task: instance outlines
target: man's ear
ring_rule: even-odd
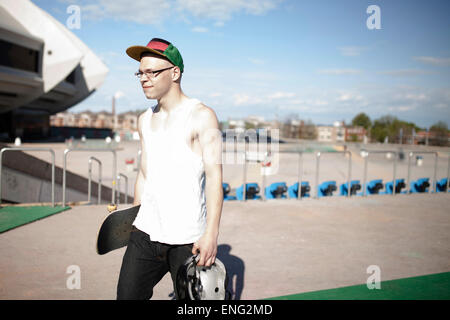
[[[176,65],[173,69],[174,71],[172,77],[173,81],[175,82],[179,82],[181,79],[181,71],[179,67],[177,66]]]

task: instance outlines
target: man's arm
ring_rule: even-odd
[[[144,177],[142,170],[139,169],[135,185],[134,194],[133,206],[139,205],[141,202],[141,195],[143,191],[144,183],[145,180]]]
[[[217,252],[217,243],[219,232],[219,227],[222,210],[223,200],[222,173],[222,135],[219,129],[217,118],[213,110],[207,107],[203,107],[200,112],[195,122],[198,122],[198,138],[200,143],[205,171],[206,180],[205,185],[205,189],[207,213],[207,225],[204,235],[193,245],[192,253],[196,254],[199,249],[200,252],[200,258],[197,265],[204,265],[209,266],[214,263]]]
[[[138,120],[138,130],[140,139],[141,151],[141,157],[140,166],[138,169],[138,173],[137,178],[135,184],[134,196],[133,205],[139,205],[141,202],[141,195],[144,189],[145,175],[146,161],[146,157],[144,147],[144,143],[143,139],[141,126],[142,126],[141,122],[144,114],[141,114]]]

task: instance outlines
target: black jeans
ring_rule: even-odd
[[[157,242],[151,241],[149,235],[133,227],[127,248],[123,258],[117,289],[117,300],[123,300],[127,299],[136,300],[147,300],[151,298],[153,294],[153,288],[163,277],[167,272],[171,273],[176,299],[182,299],[185,297],[177,297],[175,288],[176,276],[179,268],[188,258],[192,256],[192,248],[193,244],[177,245],[170,245]]]

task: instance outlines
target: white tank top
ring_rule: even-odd
[[[194,153],[186,142],[188,135],[191,131],[190,126],[193,108],[201,101],[190,99],[180,107],[180,115],[168,130],[161,128],[155,132],[151,130],[151,118],[154,110],[150,107],[143,115],[142,127],[143,143],[145,143],[147,166],[147,173],[143,191],[141,195],[141,206],[133,225],[148,234],[151,240],[169,244],[186,244],[195,242],[202,236],[206,228],[205,174],[202,157]]]

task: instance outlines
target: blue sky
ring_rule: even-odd
[[[216,111],[220,121],[252,115],[263,116],[266,120],[296,117],[319,124],[330,124],[337,119],[349,122],[358,112],[366,112],[372,120],[388,114],[424,127],[443,120],[450,128],[450,20],[448,16],[450,1],[380,0],[327,0],[305,1],[283,0],[85,0],[32,0],[65,25],[69,15],[66,10],[69,5],[78,5],[81,10],[81,28],[71,30],[99,56],[109,68],[109,73],[101,88],[81,103],[71,108],[73,112],[111,110],[111,98],[117,91],[122,93],[116,104],[117,112],[148,108],[157,102],[147,100],[133,74],[139,65],[124,53],[130,45],[146,45],[151,38],[158,37],[171,41],[181,52],[186,66],[181,87],[187,95],[201,100]],[[365,12],[370,5],[377,5],[380,9],[381,29],[369,29],[365,23],[372,14]]]

